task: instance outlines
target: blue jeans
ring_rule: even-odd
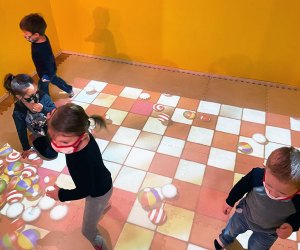
[[[66,83],[63,79],[59,77],[56,74],[50,77],[48,75],[49,81],[44,81],[43,83],[42,79],[39,79],[38,86],[39,90],[40,90],[45,93],[49,95],[50,97],[49,90],[49,84],[50,82],[55,85],[59,88],[67,93],[70,93],[72,90],[72,86]]]
[[[251,230],[248,225],[247,221],[243,213],[244,212],[235,212],[233,216],[230,219],[226,227],[219,236],[220,241],[226,246],[233,242],[234,240],[238,235],[243,233],[247,231],[247,230]],[[252,235],[250,237],[248,243],[248,249],[251,250],[266,250],[270,249],[278,237],[276,233],[258,232],[254,231]]]

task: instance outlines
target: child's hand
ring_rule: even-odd
[[[291,234],[292,234],[293,230],[291,225],[287,223],[283,223],[280,227],[276,229],[276,232],[279,238],[284,239],[288,238]]]
[[[32,151],[30,148],[29,150],[25,150],[21,153],[21,157],[24,158],[28,158],[29,154],[30,155]]]
[[[47,113],[47,120],[49,120],[56,110],[56,108],[51,111],[52,112]]]
[[[32,107],[32,109],[34,112],[38,112],[38,113],[42,111],[43,107],[44,106],[40,103],[34,103]]]
[[[55,200],[59,200],[58,193],[60,188],[56,185],[54,185],[54,189],[52,190],[48,190],[46,191],[46,195]]]
[[[230,213],[232,209],[231,205],[230,207],[225,201],[225,203],[223,207],[223,213],[226,215],[230,214]]]

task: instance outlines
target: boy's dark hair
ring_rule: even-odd
[[[22,18],[22,19],[20,22],[20,29],[23,30],[31,32],[33,34],[38,33],[41,35],[45,35],[45,31],[47,27],[47,25],[43,17],[40,15],[36,13],[32,13]]]
[[[76,135],[80,135],[84,133],[84,132],[88,132],[92,125],[94,127],[106,127],[105,120],[100,116],[94,115],[88,116],[82,107],[73,103],[68,103],[59,107],[55,110],[48,123],[48,126],[52,128],[57,132],[68,133],[72,133]]]
[[[273,175],[279,180],[286,183],[290,183],[295,186],[295,187],[300,188],[300,151],[297,149],[293,147],[282,147],[273,151],[268,158],[266,164],[266,168],[270,170],[272,175]]]
[[[23,96],[24,92],[24,90],[28,88],[29,86],[33,84],[33,80],[29,75],[25,74],[19,74],[15,75],[15,76],[9,73],[9,74],[6,75],[4,79],[4,84],[3,84],[6,90],[15,97],[16,95],[20,95]]]

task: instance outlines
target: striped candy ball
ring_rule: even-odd
[[[151,222],[156,225],[161,225],[165,223],[166,221],[167,216],[165,211],[161,208],[156,208],[152,210],[148,213],[148,217]]]

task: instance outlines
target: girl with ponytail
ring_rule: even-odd
[[[66,201],[81,199],[85,198],[85,206],[82,227],[82,233],[91,243],[95,249],[102,250],[106,250],[107,248],[105,241],[97,229],[97,225],[102,214],[108,206],[108,203],[113,191],[111,174],[104,164],[99,147],[92,134],[90,133],[91,129],[106,127],[105,120],[99,116],[88,116],[82,107],[73,103],[68,103],[54,110],[48,117],[48,133],[51,143],[53,149],[66,155],[66,161],[69,172],[74,182],[76,187],[72,190],[60,188],[56,185],[53,191],[47,191],[47,195],[55,200]]]

